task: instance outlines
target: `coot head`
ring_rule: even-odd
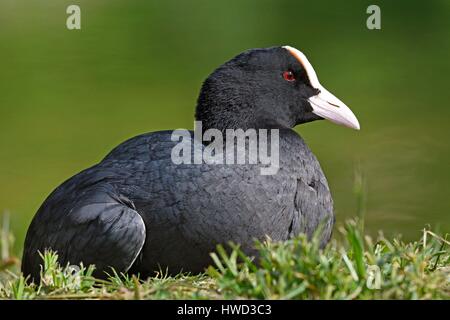
[[[198,100],[196,112],[196,120],[201,121],[204,129],[215,128],[221,130],[241,128],[245,130],[251,128],[259,129],[286,128],[291,128],[299,124],[321,119],[327,119],[338,124],[359,130],[359,123],[352,111],[341,101],[322,86],[312,66],[304,54],[295,48],[284,46],[249,50],[242,53],[225,63],[213,72],[204,82]]]

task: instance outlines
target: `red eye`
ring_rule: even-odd
[[[283,78],[287,81],[291,82],[295,80],[295,76],[292,71],[284,71],[283,74]]]

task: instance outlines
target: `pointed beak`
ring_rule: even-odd
[[[353,112],[341,101],[327,90],[321,86],[319,87],[320,93],[316,95],[309,98],[308,100],[313,110],[312,112],[317,115],[334,123],[358,130],[360,129],[360,124]]]
[[[360,129],[360,125],[356,117],[350,109],[341,101],[322,86],[319,81],[316,72],[304,54],[299,50],[289,46],[283,46],[283,48],[287,50],[295,57],[305,70],[312,87],[319,90],[319,94],[311,97],[308,100],[313,110],[312,112],[317,115],[334,123],[358,130]]]

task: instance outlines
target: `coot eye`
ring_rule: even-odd
[[[284,71],[283,74],[283,78],[287,81],[291,82],[295,80],[295,76],[292,71]]]

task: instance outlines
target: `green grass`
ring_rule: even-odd
[[[449,242],[446,237],[424,229],[418,241],[405,243],[398,239],[388,240],[380,233],[376,240],[362,234],[361,222],[349,221],[338,229],[336,238],[323,250],[319,248],[319,232],[309,241],[303,236],[284,242],[274,242],[269,239],[256,243],[261,258],[258,264],[243,253],[237,245],[231,243],[227,250],[220,245],[212,256],[215,266],[211,266],[204,274],[196,275],[182,274],[172,277],[160,272],[145,280],[134,276],[112,273],[107,280],[95,279],[92,275],[95,266],[64,267],[57,264],[57,253],[47,251],[42,255],[43,263],[40,284],[28,284],[19,270],[20,261],[11,254],[13,238],[8,228],[8,219],[4,218],[1,230],[0,299],[221,299],[225,298],[236,299],[450,299],[450,259]]]

